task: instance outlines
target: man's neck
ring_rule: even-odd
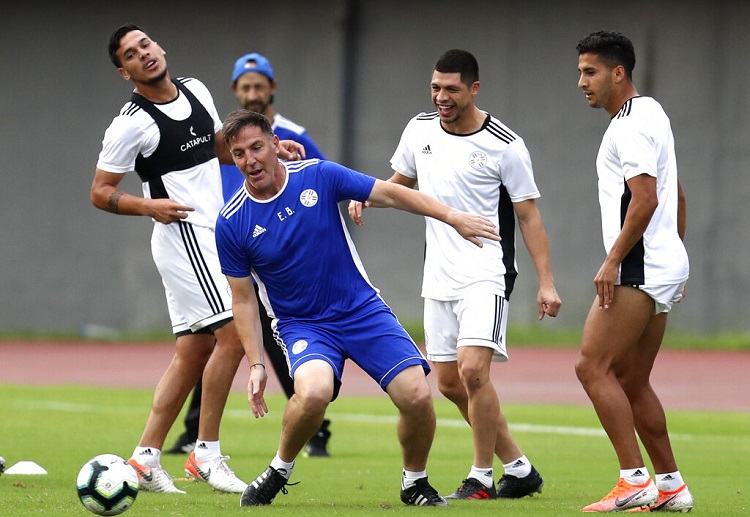
[[[471,110],[466,112],[459,120],[448,124],[441,122],[444,129],[452,133],[459,135],[465,135],[474,133],[482,127],[488,115],[474,106]]]
[[[606,110],[609,115],[613,117],[618,113],[623,106],[628,100],[633,98],[639,96],[639,94],[635,86],[631,82],[627,87],[623,88],[621,92],[615,97],[609,105]]]
[[[153,84],[143,83],[136,83],[135,92],[154,103],[164,103],[169,102],[177,98],[178,94],[178,90],[176,86],[172,81],[168,72],[164,78]]]

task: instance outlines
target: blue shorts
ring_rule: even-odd
[[[336,399],[340,390],[345,360],[350,358],[385,390],[390,381],[399,373],[409,366],[421,365],[427,375],[430,370],[429,365],[419,349],[404,329],[388,306],[379,301],[348,318],[336,321],[316,322],[294,321],[279,321],[278,330],[288,354],[290,365],[290,371],[292,378],[299,366],[310,360],[324,360],[330,364],[334,373],[334,391],[332,400]]]

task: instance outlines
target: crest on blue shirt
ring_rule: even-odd
[[[300,195],[300,201],[304,207],[312,207],[317,203],[318,199],[318,195],[316,191],[312,189],[308,189],[303,191]]]

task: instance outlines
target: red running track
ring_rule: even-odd
[[[119,387],[153,388],[173,356],[173,345],[169,343],[132,344],[104,343],[0,342],[0,384],[56,385],[67,384]],[[750,351],[695,351],[665,349],[658,356],[652,376],[652,383],[666,409],[750,412]],[[573,368],[577,350],[572,348],[510,347],[510,362],[492,364],[493,381],[502,402],[589,405],[589,401],[576,379]],[[353,363],[348,363],[345,370],[341,395],[382,395],[380,388]],[[243,363],[234,381],[233,391],[244,392],[248,371],[247,364]],[[274,374],[269,372],[268,393],[279,393],[281,389]],[[437,397],[434,374],[429,379]]]

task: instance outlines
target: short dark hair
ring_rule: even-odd
[[[441,73],[460,73],[461,81],[468,86],[479,80],[479,68],[477,60],[470,52],[460,49],[453,49],[445,52],[441,55],[434,66],[434,70]]]
[[[270,121],[263,114],[250,110],[244,109],[240,109],[230,113],[225,119],[222,129],[225,142],[229,145],[231,139],[237,136],[242,129],[248,126],[257,127],[271,139],[273,139],[274,133]]]
[[[118,68],[122,67],[122,64],[117,54],[120,47],[120,42],[123,37],[130,32],[135,31],[140,31],[145,33],[145,30],[138,26],[133,24],[126,24],[115,30],[110,37],[108,48],[109,57],[113,64]]]
[[[576,48],[579,55],[586,53],[597,54],[604,63],[611,68],[622,65],[626,73],[627,77],[632,79],[632,72],[635,66],[636,60],[634,48],[632,42],[625,36],[619,32],[615,31],[598,31],[592,33],[580,40]]]

